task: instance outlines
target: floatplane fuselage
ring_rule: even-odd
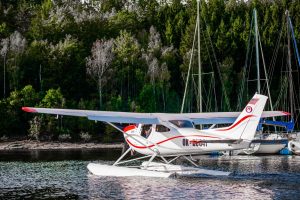
[[[159,155],[169,156],[180,155],[188,155],[210,153],[208,152],[217,151],[241,149],[249,146],[249,141],[245,141],[238,139],[233,139],[224,135],[220,134],[209,134],[204,131],[199,130],[195,128],[192,122],[187,120],[172,120],[172,122],[164,122],[164,125],[160,124],[151,124],[153,125],[145,124],[132,125],[126,126],[123,130],[128,134],[124,134],[125,140],[133,150],[141,154],[148,155],[152,155],[154,151]],[[187,127],[178,127],[180,123]]]

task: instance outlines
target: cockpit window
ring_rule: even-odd
[[[148,138],[151,132],[152,128],[152,124],[146,124],[142,126],[141,136],[146,137],[144,138]]]
[[[162,125],[157,124],[156,127],[156,132],[169,132],[170,130],[170,129]]]
[[[180,128],[194,128],[193,124],[191,124],[193,123],[187,120],[170,120],[171,123]]]

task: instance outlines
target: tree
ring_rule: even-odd
[[[113,48],[114,41],[115,40],[111,39],[107,41],[103,40],[98,40],[94,43],[91,51],[92,55],[86,59],[87,73],[87,74],[91,76],[97,84],[97,86],[99,94],[99,100],[100,108],[102,108],[102,89],[104,85],[109,79],[109,74],[112,70],[111,64],[113,60],[114,56],[114,54],[112,50]]]
[[[3,74],[3,96],[5,99],[6,95],[6,60],[9,49],[9,39],[7,38],[1,40],[1,48],[2,46],[0,53],[3,58],[3,67],[4,65]]]
[[[168,63],[164,62],[164,57],[167,57],[169,53],[173,51],[173,47],[162,47],[162,44],[159,32],[157,32],[155,28],[151,25],[150,31],[150,35],[149,35],[147,52],[143,54],[143,58],[144,58],[148,66],[148,73],[147,73],[150,79],[150,82],[152,86],[154,99],[156,98],[156,86],[157,86],[161,89],[161,93],[163,102],[163,110],[165,111],[166,98],[165,97],[165,87],[168,83],[170,78],[170,75],[167,64]],[[156,109],[156,100],[154,100],[154,106]]]
[[[9,63],[9,68],[11,80],[10,83],[10,88],[12,88],[16,90],[19,86],[20,78],[21,77],[20,70],[20,66],[21,59],[26,47],[27,42],[25,37],[24,37],[17,31],[16,31],[12,33],[9,38],[9,50],[10,54]]]
[[[139,63],[140,58],[139,57],[141,53],[140,45],[137,39],[130,33],[125,30],[124,31],[120,31],[120,35],[115,39],[115,44],[113,50],[116,55],[116,64],[118,68],[118,73],[121,84],[121,96],[124,97],[123,92],[123,86],[127,87],[127,91],[126,88],[124,94],[127,94],[127,99],[133,98],[135,96],[136,92],[136,83],[137,77],[135,77],[135,75],[139,69],[140,68]],[[124,84],[124,77],[125,73],[127,76],[127,84]]]
[[[68,98],[80,99],[83,96],[80,94],[84,93],[85,80],[86,76],[85,61],[86,54],[82,52],[82,46],[80,42],[75,38],[70,35],[66,35],[57,43],[51,43],[46,47],[46,51],[49,53],[45,55],[46,62],[42,59],[43,67],[42,65],[43,84],[43,88],[47,89],[52,88],[61,88],[63,94]],[[70,85],[74,85],[71,88]],[[52,75],[55,74],[55,76]]]

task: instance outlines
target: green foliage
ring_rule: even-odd
[[[10,105],[11,106],[17,109],[21,108],[23,106],[32,106],[36,105],[37,102],[39,102],[39,98],[37,93],[35,91],[31,85],[26,85],[21,91],[17,91],[17,90],[10,93],[10,95],[7,100]]]
[[[99,123],[95,123],[85,118],[57,118],[47,115],[32,115],[21,111],[21,106],[38,106],[52,108],[73,108],[95,110],[100,109],[98,102],[99,95],[94,83],[86,68],[87,58],[92,55],[92,47],[95,41],[113,41],[113,58],[103,76],[104,83],[101,92],[102,97],[101,110],[145,112],[178,112],[180,108],[193,40],[196,18],[196,1],[187,1],[183,5],[180,0],[168,1],[144,0],[133,1],[111,0],[94,0],[84,4],[79,1],[26,0],[18,1],[10,1],[0,2],[0,77],[1,99],[5,90],[10,96],[0,101],[0,112],[4,117],[0,117],[0,136],[27,135],[36,139],[52,138],[57,139],[69,136],[74,140],[82,140],[80,133],[88,134],[93,138],[101,138],[108,142],[117,139],[110,129]],[[247,2],[232,0],[201,1],[201,60],[204,72],[214,72],[216,80],[217,105],[220,111],[226,111],[235,105],[246,54],[253,7],[257,9],[260,34],[267,66],[271,61],[280,31],[285,29],[285,9],[289,9],[298,45],[300,40],[300,1],[269,1],[255,0]],[[210,88],[211,79],[203,78],[203,88]],[[224,106],[224,89],[229,96],[230,105]],[[285,59],[286,44],[281,44],[279,52]],[[192,73],[196,74],[197,64],[195,57],[192,63]],[[3,72],[6,66],[6,85],[4,89]],[[274,71],[280,71],[282,64],[277,62]],[[273,80],[280,80],[280,73],[274,73]],[[277,86],[271,89],[275,97],[279,90]],[[104,57],[98,57],[101,62],[108,60]],[[295,88],[300,87],[297,81]]]
[[[105,128],[104,133],[102,139],[103,142],[105,143],[109,143],[118,142],[123,140],[122,136],[123,134],[114,128],[109,125],[105,125]]]
[[[26,131],[25,133],[27,127],[26,123],[30,120],[30,115],[29,117],[26,113],[22,112],[21,107],[24,106],[34,106],[39,100],[38,94],[35,91],[32,86],[29,85],[24,87],[21,91],[15,91],[11,92],[9,97],[5,100],[1,100],[0,103],[0,112],[5,116],[0,119],[1,130],[0,135],[13,136],[22,136],[26,134]]]
[[[47,91],[45,96],[42,100],[40,104],[41,107],[52,108],[63,108],[65,103],[65,101],[61,92],[60,88],[56,89],[51,89]]]
[[[112,97],[110,101],[108,102],[106,106],[107,110],[116,111],[121,111],[123,110],[125,105],[124,106],[124,101],[123,101],[121,96],[119,95],[116,97]]]
[[[6,100],[0,100],[0,108],[1,116],[4,116],[0,118],[0,135],[1,137],[5,135],[6,136],[11,137],[24,134],[20,129],[22,127],[15,125],[21,123],[18,116],[16,112]]]
[[[0,36],[6,36],[8,33],[7,26],[5,22],[2,22],[0,25]]]
[[[111,26],[115,32],[119,30],[120,31],[125,30],[125,29],[131,32],[132,32],[136,31],[138,27],[137,28],[138,23],[136,23],[138,20],[138,18],[136,14],[137,13],[125,11],[120,11],[113,17],[112,17],[110,21],[111,25]]]
[[[47,115],[43,116],[35,116],[30,122],[29,135],[30,137],[35,139],[40,140],[40,139],[45,140],[45,138],[50,139],[58,139],[60,134],[68,134],[69,130],[69,129],[62,126],[62,118],[56,118],[52,116]],[[51,89],[47,91],[45,96],[44,97],[40,102],[39,106],[41,107],[52,108],[63,108],[65,103],[65,101],[61,92],[59,88],[57,89]]]
[[[136,59],[139,54],[139,47],[140,49],[138,42],[130,33],[125,30],[126,31],[121,30],[123,31],[120,31],[120,35],[116,38],[114,51],[117,55],[119,58],[119,59],[125,63],[132,63]]]
[[[139,103],[142,109],[142,112],[155,112],[156,110],[156,98],[155,100],[156,95],[153,94],[153,90],[155,90],[154,86],[150,84],[145,84],[139,96]]]

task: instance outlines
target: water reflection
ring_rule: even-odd
[[[46,150],[27,150],[5,151],[1,151],[0,154],[0,161],[52,161],[73,160],[92,160],[96,159],[107,160],[113,160],[117,159],[121,152],[121,150],[119,149],[102,149],[98,150],[92,149],[76,149],[72,150],[50,150],[52,151]]]
[[[75,194],[68,193],[68,191],[59,188],[51,187],[38,188],[30,187],[24,187],[20,188],[4,188],[0,190],[0,199],[12,200],[19,199],[60,199],[64,200],[71,199],[79,199],[79,196]]]
[[[255,198],[270,199],[273,195],[273,190],[261,188],[256,182],[240,181],[224,179],[206,179],[192,178],[170,179],[153,178],[123,177],[103,177],[89,176],[89,197],[92,199],[107,198],[109,197],[115,199],[148,199],[152,198],[157,199],[179,199],[183,198],[192,199],[229,199],[233,197],[236,199],[246,198],[244,199],[257,199]]]
[[[0,163],[0,199],[178,199],[182,198],[189,199],[297,199],[300,195],[300,157],[294,156],[262,156],[258,157],[252,156],[216,157],[202,156],[199,162],[200,165],[208,169],[215,169],[234,172],[233,175],[226,178],[201,176],[192,178],[173,178],[168,179],[162,178],[134,177],[100,177],[89,174],[86,168],[87,164],[91,161],[107,164],[112,164],[120,152],[103,151],[99,152],[86,151],[84,152],[73,151],[62,154],[54,152],[44,154],[44,152],[28,152],[25,154],[20,153],[17,157],[24,156],[29,161],[12,161],[13,156],[0,156],[2,160]],[[79,159],[77,160],[67,160],[71,158]],[[80,160],[83,156],[86,159]]]

